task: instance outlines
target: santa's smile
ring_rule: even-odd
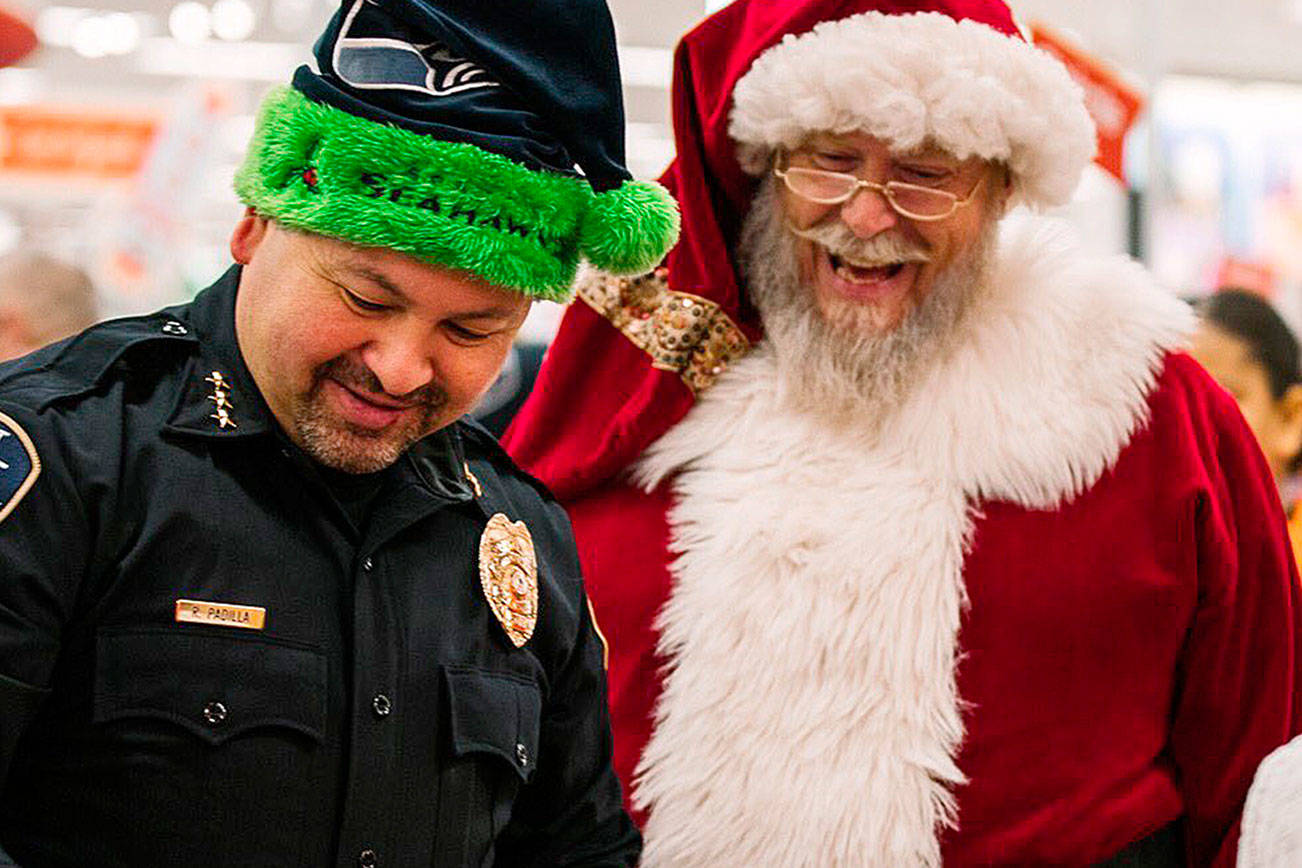
[[[906,295],[914,287],[921,263],[897,261],[865,261],[836,255],[826,248],[819,246],[816,250],[816,280],[823,293],[860,302],[877,302]]]

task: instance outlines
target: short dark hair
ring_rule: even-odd
[[[1245,343],[1253,360],[1265,370],[1273,398],[1280,400],[1290,387],[1302,380],[1299,359],[1299,347],[1295,335],[1272,305],[1259,295],[1239,288],[1227,287],[1216,291],[1198,306],[1199,313],[1209,325]]]

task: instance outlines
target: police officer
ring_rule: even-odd
[[[0,369],[0,843],[21,866],[324,865],[634,865],[640,848],[612,771],[601,636],[591,618],[565,513],[473,423],[458,420],[493,379],[533,298],[564,298],[579,258],[630,271],[654,264],[677,232],[672,204],[659,188],[632,182],[623,168],[618,80],[610,18],[601,0],[498,3],[349,0],[316,46],[317,66],[267,98],[236,188],[248,208],[230,238],[234,267],[189,304],[98,326]]]

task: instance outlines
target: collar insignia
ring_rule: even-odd
[[[524,522],[511,522],[503,513],[496,513],[489,521],[480,540],[479,553],[479,569],[482,587],[491,610],[515,646],[522,647],[533,634],[537,622],[538,606],[538,592],[536,556],[530,533]]]
[[[476,497],[483,497],[483,491],[480,482],[470,469],[468,463],[463,462],[463,468],[466,479],[470,485]]]
[[[220,429],[233,428],[239,427],[230,417],[230,412],[233,408],[229,401],[229,394],[232,390],[230,385],[225,381],[223,376],[219,371],[214,371],[204,380],[214,386],[214,393],[208,398],[215,403],[215,412],[210,418],[216,420]]]

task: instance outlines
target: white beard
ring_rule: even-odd
[[[799,411],[820,413],[831,423],[846,423],[862,431],[900,404],[930,365],[943,358],[948,341],[985,289],[997,235],[997,222],[989,219],[974,245],[937,277],[931,293],[895,327],[884,332],[873,325],[874,309],[849,303],[829,315],[822,311],[800,275],[798,238],[785,226],[775,180],[765,178],[744,224],[738,250],[740,269],[777,357],[780,375],[777,385],[783,403]]]
[[[908,393],[875,432],[829,425],[825,415],[798,411],[781,399],[773,384],[801,385],[802,357],[831,357],[774,334],[725,372],[684,418],[648,449],[633,471],[640,486],[671,485],[676,499],[670,513],[673,589],[657,620],[658,649],[666,663],[654,726],[633,785],[634,804],[648,811],[644,868],[693,868],[718,865],[811,866],[940,866],[941,830],[956,822],[962,772],[954,763],[963,737],[962,703],[956,680],[966,552],[981,503],[1002,500],[1031,509],[1052,509],[1093,485],[1147,420],[1147,399],[1169,348],[1180,345],[1192,322],[1186,305],[1156,288],[1141,268],[1123,259],[1089,257],[1053,227],[1030,225],[1010,231],[973,308],[917,349],[927,355],[892,374]],[[876,397],[872,370],[860,374],[865,407]]]

